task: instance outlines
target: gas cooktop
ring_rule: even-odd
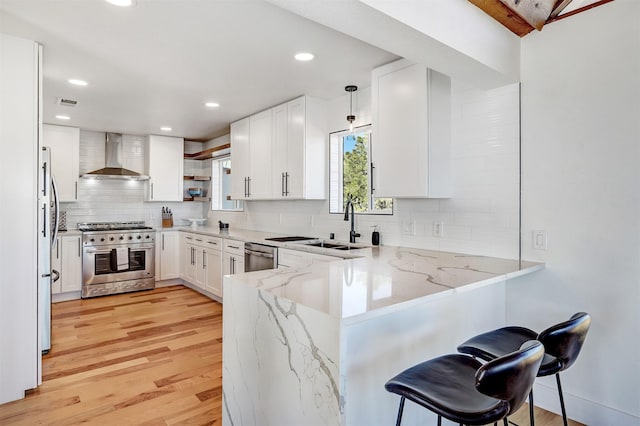
[[[111,222],[89,223],[78,223],[78,229],[83,232],[111,231],[125,231],[150,230],[154,228],[146,226],[144,221],[134,221],[132,222]]]

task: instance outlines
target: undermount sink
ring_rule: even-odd
[[[308,242],[302,241],[298,243],[303,245],[315,247],[322,248],[345,251],[366,248],[369,246],[352,245],[348,243],[333,242],[321,241],[314,241]]]
[[[339,250],[349,250],[350,248],[351,247],[342,244],[338,244],[328,243],[320,241],[321,242],[317,242],[307,243],[305,245],[323,248],[329,248]]]

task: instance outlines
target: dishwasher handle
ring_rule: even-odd
[[[269,253],[258,251],[256,251],[245,248],[245,254],[253,256],[266,258],[273,259],[274,257],[273,253]]]

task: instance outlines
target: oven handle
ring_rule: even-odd
[[[273,253],[268,253],[250,250],[245,248],[245,254],[252,256],[261,257],[266,258],[273,259],[274,257]]]
[[[91,247],[85,247],[84,250],[87,253],[110,253],[114,248],[115,250],[116,246],[109,246],[112,248],[104,249],[99,249]],[[128,247],[133,251],[148,250],[152,250],[155,248],[152,246],[137,246],[135,247]]]

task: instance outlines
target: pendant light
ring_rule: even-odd
[[[348,116],[347,114],[347,120],[350,124],[349,130],[353,132],[353,121],[354,123],[356,117],[353,113],[353,92],[357,91],[358,87],[354,85],[347,85],[344,90],[350,93],[350,111]]]

